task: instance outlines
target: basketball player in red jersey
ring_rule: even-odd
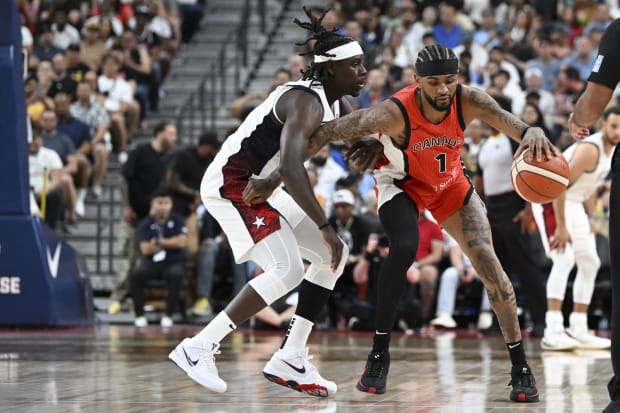
[[[429,209],[442,226],[455,238],[476,269],[488,292],[490,301],[499,321],[512,363],[510,400],[521,402],[539,401],[535,380],[526,360],[518,319],[514,290],[496,255],[491,242],[491,232],[482,201],[474,192],[472,185],[464,174],[459,154],[464,141],[463,130],[472,119],[478,118],[520,143],[516,156],[528,147],[536,158],[556,156],[557,152],[540,128],[530,127],[512,114],[504,110],[485,91],[458,84],[458,59],[452,50],[440,45],[429,45],[419,53],[416,63],[416,85],[406,87],[376,106],[358,111],[322,126],[312,137],[320,148],[326,141],[351,139],[379,132],[384,154],[375,171],[378,193],[380,219],[390,240],[389,254],[381,270],[374,342],[362,376],[357,385],[359,391],[384,394],[389,366],[389,341],[396,311],[396,305],[406,282],[406,270],[414,261],[418,244],[417,218],[420,210]],[[359,160],[354,149],[350,154],[351,161]]]

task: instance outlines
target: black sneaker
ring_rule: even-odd
[[[356,387],[359,391],[377,394],[383,394],[386,390],[386,381],[390,363],[389,351],[372,351],[368,356],[367,362],[362,376],[356,385]]]
[[[510,400],[517,402],[539,402],[539,394],[536,385],[535,379],[528,365],[516,365],[512,367],[511,376],[511,380],[508,385],[511,385],[513,388],[510,394]]]

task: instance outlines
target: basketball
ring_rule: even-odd
[[[520,154],[513,162],[511,169],[511,173],[512,183],[515,190],[522,198],[529,202],[543,204],[550,202],[561,194],[566,189],[569,182],[569,166],[564,156],[560,154],[547,160],[543,155],[543,160],[539,162],[535,158],[530,161],[525,160],[525,156],[529,149],[527,149]]]

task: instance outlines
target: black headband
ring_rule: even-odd
[[[418,75],[421,76],[446,75],[452,75],[457,74],[458,70],[458,59],[453,59],[451,60],[425,61],[419,62],[421,61],[416,62],[415,68]]]

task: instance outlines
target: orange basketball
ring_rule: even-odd
[[[569,181],[569,166],[564,156],[560,155],[547,159],[543,156],[543,160],[539,163],[534,157],[531,161],[527,161],[523,156],[527,154],[528,150],[524,150],[513,162],[511,170],[512,183],[515,190],[522,198],[529,202],[542,204],[550,202],[565,191]]]

